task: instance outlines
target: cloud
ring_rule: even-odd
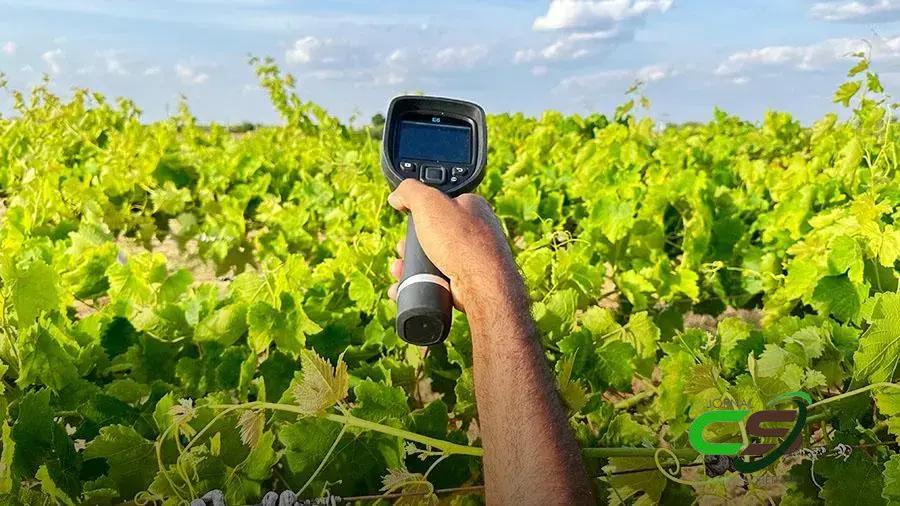
[[[190,67],[178,63],[175,67],[176,74],[183,83],[188,84],[202,84],[208,81],[210,75],[198,71]]]
[[[564,32],[554,41],[540,49],[532,48],[515,51],[513,59],[514,63],[549,62],[579,59],[596,53],[602,49],[608,49],[621,42],[633,39],[636,29],[643,24],[646,17],[653,13],[663,13],[669,10],[675,0],[552,0],[545,15],[537,17],[533,24],[533,30]]]
[[[731,79],[732,84],[741,85],[747,84],[750,80],[748,77],[744,76],[738,76]]]
[[[151,76],[156,75],[160,73],[162,69],[158,66],[153,66],[145,69],[143,73],[144,76]]]
[[[46,63],[49,69],[52,74],[58,74],[61,70],[60,61],[64,58],[64,54],[62,50],[58,48],[44,52],[41,56],[42,60]]]
[[[859,51],[871,51],[872,61],[897,59],[900,55],[900,36],[892,38],[876,39],[868,42],[862,39],[844,38],[828,39],[818,43],[800,46],[771,46],[738,52],[731,55],[717,67],[715,74],[727,76],[738,74],[748,69],[769,67],[770,68],[789,68],[806,71],[823,69],[841,62],[848,63],[847,57]]]
[[[659,64],[654,64],[635,69],[619,69],[607,70],[574,76],[563,79],[557,87],[555,91],[581,91],[616,88],[622,88],[636,81],[647,83],[661,81],[679,75],[678,71],[669,65]]]
[[[539,50],[531,49],[519,50],[514,55],[513,62],[518,63],[528,63],[538,61],[550,62],[554,61],[579,59],[589,55],[603,42],[613,42],[619,40],[622,34],[620,30],[614,29],[609,31],[587,32],[577,32],[565,35],[549,45]]]
[[[602,0],[596,1],[574,0],[552,0],[546,14],[537,18],[532,25],[535,30],[607,30],[613,28],[623,21],[644,16],[652,12],[665,12],[673,5],[673,0]]]
[[[104,64],[107,74],[121,75],[122,76],[130,74],[124,67],[119,58],[122,51],[118,50],[106,50],[99,53],[99,56],[104,60]]]
[[[312,36],[308,36],[301,39],[296,40],[294,44],[286,53],[286,61],[289,63],[296,63],[305,64],[313,62],[315,56],[324,47],[332,44],[332,39],[322,39]]]
[[[814,18],[830,21],[859,22],[885,22],[894,21],[900,18],[900,0],[869,0],[855,1],[834,1],[815,3],[810,11]]]
[[[547,75],[549,71],[548,67],[543,65],[537,65],[531,68],[531,74],[537,77],[541,77]]]
[[[451,71],[456,70],[470,70],[478,65],[488,54],[488,48],[482,45],[473,45],[469,46],[447,47],[439,50],[431,57],[425,57],[425,61],[434,69]]]
[[[0,48],[0,52],[8,55],[12,55],[16,53],[17,48],[16,44],[12,41],[6,41]]]

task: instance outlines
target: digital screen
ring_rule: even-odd
[[[398,154],[400,158],[406,158],[458,163],[469,163],[471,158],[471,129],[466,127],[409,121],[400,121],[398,148]]]

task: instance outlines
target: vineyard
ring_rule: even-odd
[[[5,89],[14,113],[0,119],[0,350],[2,442],[0,500],[3,504],[185,504],[211,490],[221,490],[229,504],[258,503],[268,490],[294,490],[302,498],[370,502],[481,504],[483,500],[477,407],[474,398],[470,336],[464,315],[456,314],[449,341],[426,352],[400,341],[393,329],[395,304],[386,297],[395,245],[405,232],[404,218],[385,203],[390,189],[380,173],[378,128],[347,126],[298,95],[292,79],[268,60],[251,61],[284,123],[236,135],[224,127],[199,125],[186,106],[167,120],[146,125],[136,104],[81,90],[62,100],[42,85],[27,93]],[[636,89],[613,114],[584,116],[503,114],[490,116],[488,173],[478,190],[496,208],[533,299],[533,315],[601,502],[633,504],[667,503],[900,504],[900,391],[894,383],[900,358],[900,140],[892,119],[893,106],[864,55],[860,57],[835,95],[835,112],[808,126],[779,111],[754,124],[717,110],[709,123],[671,126],[653,122],[649,103]],[[788,455],[755,477],[713,470],[688,445],[689,423],[704,412],[729,406],[761,411],[775,396],[796,390],[812,396],[802,446],[828,450]],[[709,426],[708,440],[742,440],[734,424]],[[839,446],[853,451],[840,457],[829,456]]]

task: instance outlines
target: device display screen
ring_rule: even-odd
[[[398,145],[398,157],[425,160],[431,160],[444,162],[467,163],[471,161],[471,128],[460,126],[419,122],[420,121],[401,121],[400,125]]]

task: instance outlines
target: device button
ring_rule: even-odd
[[[458,177],[456,176],[452,176],[449,178],[449,182],[452,183],[457,183],[458,181]]]
[[[403,170],[412,172],[416,170],[417,166],[414,162],[406,161],[404,161],[400,163],[401,170],[402,169]]]
[[[463,167],[453,167],[451,174],[454,176],[462,176],[466,174],[467,172],[467,168]]]
[[[422,180],[427,183],[430,183],[439,185],[444,183],[445,177],[445,171],[444,167],[436,166],[424,166],[422,172]]]

